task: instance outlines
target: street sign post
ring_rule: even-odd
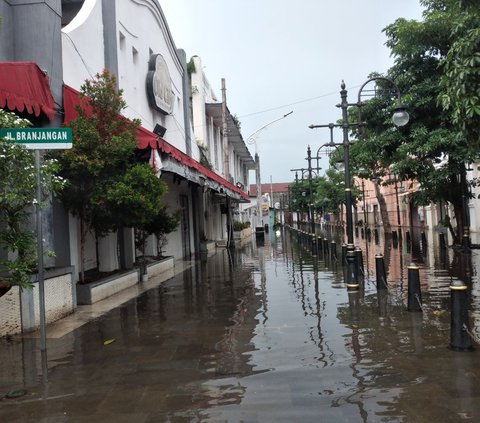
[[[71,128],[4,128],[0,130],[0,138],[5,138],[10,141],[24,146],[25,148],[35,150],[36,188],[36,199],[34,202],[36,209],[37,243],[38,269],[39,297],[40,337],[40,348],[42,352],[46,352],[46,330],[45,307],[44,273],[43,250],[43,238],[41,200],[42,196],[40,173],[41,163],[40,150],[49,149],[68,149],[72,148],[72,132]]]
[[[24,146],[28,149],[68,149],[72,148],[72,132],[71,128],[7,128],[3,129],[0,129],[0,138],[5,138],[12,142],[20,144]]]

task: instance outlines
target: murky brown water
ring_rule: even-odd
[[[0,401],[0,421],[11,422],[409,422],[449,422],[480,421],[480,347],[471,352],[454,352],[448,348],[450,340],[449,287],[452,261],[456,272],[465,276],[464,267],[450,252],[443,261],[433,253],[434,248],[411,252],[401,245],[387,250],[374,242],[363,244],[367,277],[364,290],[353,294],[346,291],[340,262],[320,256],[315,261],[286,234],[277,238],[273,234],[265,247],[248,246],[232,256],[223,251],[100,318],[58,339],[48,339],[48,375],[42,378],[42,360],[38,352],[38,341],[33,338],[0,341],[0,393],[26,388],[26,396]],[[424,313],[409,313],[406,309],[406,264],[413,260],[420,264]],[[472,298],[471,310],[472,334],[479,336],[479,293],[476,272],[478,257],[474,250],[467,270]],[[388,297],[378,298],[375,283],[374,254],[382,252],[388,262]]]

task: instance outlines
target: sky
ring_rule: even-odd
[[[294,0],[159,0],[176,46],[185,50],[188,58],[195,55],[200,55],[205,73],[217,96],[221,100],[221,79],[225,77],[227,104],[230,112],[240,120],[242,136],[246,141],[263,126],[269,126],[257,133],[253,145],[247,144],[252,155],[257,151],[260,157],[262,183],[294,181],[295,174],[291,169],[307,167],[307,147],[311,146],[312,156],[316,156],[319,147],[330,140],[329,129],[309,129],[310,124],[320,125],[335,122],[341,118],[341,110],[335,106],[340,102],[340,83],[345,80],[349,102],[356,102],[359,89],[372,72],[384,72],[394,63],[385,44],[386,38],[382,30],[398,18],[421,20],[422,10],[418,0]],[[341,129],[335,129],[334,142],[342,142]],[[323,155],[320,167],[325,168],[329,165]]]

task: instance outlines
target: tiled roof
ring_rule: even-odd
[[[261,192],[264,193],[287,193],[288,191],[288,186],[291,184],[288,182],[283,182],[279,183],[269,183],[261,184]],[[256,196],[257,192],[257,188],[255,184],[251,184],[250,187],[250,196]]]

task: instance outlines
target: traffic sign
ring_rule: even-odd
[[[71,128],[5,128],[0,130],[0,138],[6,138],[10,141],[23,145],[28,149],[68,149],[72,148],[72,132]]]

